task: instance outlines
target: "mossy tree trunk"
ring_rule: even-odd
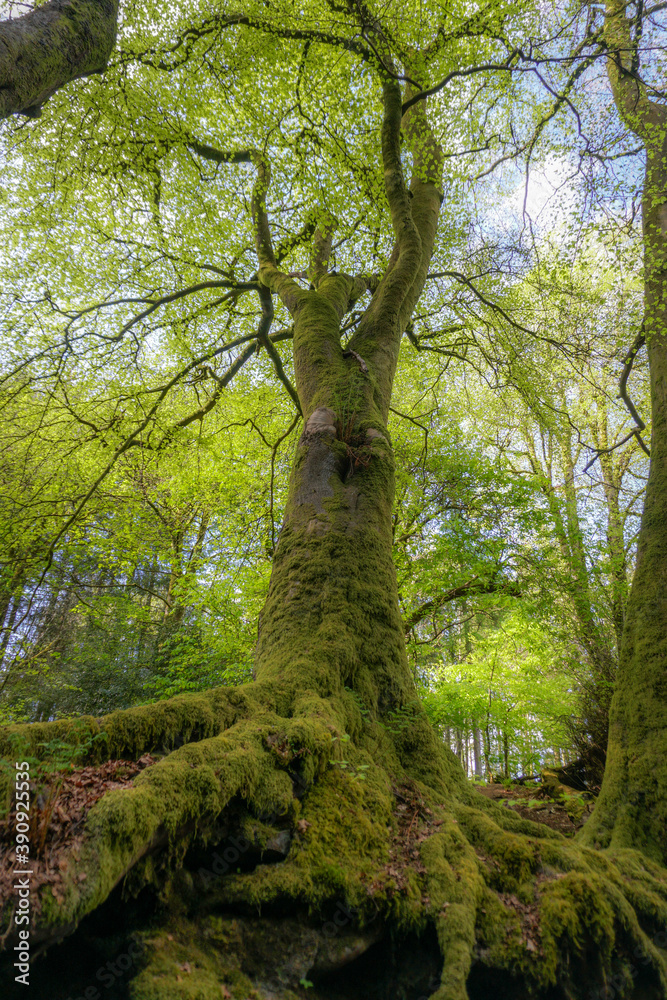
[[[253,204],[261,280],[281,299],[294,318],[294,360],[296,391],[305,423],[293,467],[284,522],[274,558],[268,598],[261,616],[256,658],[256,677],[316,690],[325,695],[340,693],[343,686],[353,687],[372,710],[385,713],[406,703],[413,690],[405,652],[404,626],[399,611],[396,575],[392,559],[392,515],[394,495],[394,460],[387,422],[401,338],[423,289],[433,249],[442,198],[442,153],[428,127],[424,101],[414,105],[403,117],[401,88],[387,77],[383,83],[384,116],[382,146],[386,189],[396,241],[387,272],[381,278],[329,273],[328,260],[336,220],[326,219],[315,234],[310,267],[311,290],[307,291],[276,268],[263,201],[269,182],[268,164],[258,159],[259,177]],[[374,294],[348,345],[341,345],[342,318],[369,287]],[[399,142],[403,130],[413,157],[413,174],[409,187],[404,182]]]
[[[50,0],[25,16],[0,22],[0,119],[16,113],[34,117],[39,116],[43,104],[59,89],[72,80],[104,71],[116,39],[118,0]]]
[[[611,706],[607,766],[597,807],[585,831],[586,843],[617,847],[638,846],[663,863],[667,860],[667,619],[667,107],[650,100],[641,79],[639,61],[625,5],[614,0],[607,4],[605,34],[609,49],[608,72],[616,105],[625,124],[641,139],[646,151],[646,169],[643,194],[644,276],[645,300],[644,326],[650,369],[652,424],[650,471],[638,542],[637,564],[627,608],[615,694]]]

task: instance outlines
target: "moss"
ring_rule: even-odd
[[[542,855],[541,841],[515,832],[508,832],[497,825],[491,817],[471,807],[459,806],[455,811],[470,844],[491,860],[486,875],[488,883],[500,891],[516,892],[522,884],[531,879],[541,865]]]
[[[131,788],[108,792],[88,813],[80,853],[68,870],[64,904],[45,889],[41,928],[57,933],[97,907],[120,880],[132,872],[131,890],[153,882],[176,923],[152,939],[144,968],[132,984],[132,1000],[220,996],[222,988],[248,997],[269,995],[261,984],[270,977],[263,954],[278,951],[293,962],[276,995],[286,998],[295,988],[294,967],[307,971],[320,945],[313,926],[344,906],[356,934],[378,924],[399,935],[434,927],[444,965],[437,1000],[465,1000],[472,958],[520,977],[529,996],[555,988],[577,997],[585,985],[604,985],[613,975],[628,984],[630,955],[641,946],[655,982],[667,984],[664,959],[646,935],[667,917],[665,870],[631,851],[599,853],[519,817],[470,790],[453,755],[442,746],[417,703],[407,663],[391,551],[392,455],[387,439],[373,444],[371,460],[349,476],[342,465],[343,450],[332,445],[334,426],[322,418],[318,433],[306,431],[298,449],[287,509],[258,638],[256,684],[181,698],[82,723],[83,743],[104,732],[105,754],[131,755],[155,748],[171,752],[139,775]],[[420,857],[394,871],[396,785],[407,786],[438,820],[414,842]],[[226,862],[214,881],[182,867],[191,845],[220,844],[233,826],[256,847],[233,874]],[[285,860],[269,864],[260,853],[276,828],[291,831]],[[33,746],[57,734],[76,743],[73,722],[21,731]],[[307,364],[329,343],[326,332]],[[372,426],[370,410],[359,425]]]
[[[49,891],[44,894],[41,925],[74,923],[102,902],[121,878],[141,861],[139,881],[148,882],[156,875],[152,852],[172,847],[172,863],[182,855],[194,832],[219,815],[234,797],[240,796],[257,815],[287,815],[293,808],[294,785],[281,760],[267,751],[267,741],[278,731],[277,718],[267,715],[265,722],[241,721],[223,735],[184,746],[142,772],[130,788],[108,792],[91,810],[86,820],[81,854],[68,871],[64,903],[58,905]],[[306,724],[300,719],[291,734],[288,720],[280,720],[280,732],[287,730],[294,748],[308,750],[307,760],[314,760],[330,747],[331,734],[316,721]]]
[[[477,912],[476,940],[480,957],[490,968],[504,968],[524,980],[530,995],[541,996],[556,985],[569,997],[587,997],[592,986],[601,987],[613,982],[617,996],[633,995],[637,955],[642,955],[644,967],[650,967],[655,982],[667,988],[665,963],[642,929],[631,901],[632,891],[613,858],[570,847],[570,855],[562,854],[558,858],[570,870],[562,871],[543,865],[538,878],[524,886],[525,894],[499,896],[486,888]],[[553,852],[553,846],[547,842],[539,846]]]
[[[276,680],[294,690],[310,690],[330,699],[339,697],[343,686],[352,686],[375,718],[415,697],[406,659],[402,623],[399,612],[395,571],[391,556],[391,511],[394,478],[393,457],[388,443],[373,443],[371,460],[351,473],[345,468],[343,442],[334,440],[334,426],[323,422],[310,431],[308,421],[294,463],[285,518],[273,565],[269,593],[261,618],[256,657],[256,675],[263,680]],[[358,417],[362,430],[371,417]]]
[[[475,937],[475,915],[484,887],[475,854],[455,818],[449,816],[440,832],[428,840],[422,847],[421,857],[427,869],[427,883],[431,912],[435,921],[441,953],[444,960],[441,985],[435,995],[440,1000],[464,1000],[467,996],[465,984],[469,973]]]
[[[653,446],[638,545],[637,561],[627,608],[623,638],[610,713],[608,752],[601,792],[595,808],[582,833],[582,840],[592,847],[639,848],[648,856],[667,865],[667,636],[667,403],[665,393],[667,370],[667,339],[665,335],[666,274],[657,261],[664,260],[666,246],[662,221],[665,180],[663,139],[647,148],[647,182],[645,190],[646,276],[646,307],[645,324],[652,385]],[[659,239],[652,240],[652,233],[660,234]]]
[[[405,712],[399,727],[373,720],[360,697],[347,691],[326,699],[313,688],[296,694],[288,716],[267,709],[267,686],[257,685],[261,698],[242,690],[235,710],[250,714],[220,734],[182,746],[142,772],[129,789],[108,792],[87,817],[80,857],[71,866],[64,905],[45,890],[41,925],[61,927],[95,908],[129,870],[134,889],[154,881],[172,918],[178,918],[177,948],[159,931],[145,967],[132,983],[132,1000],[220,996],[222,987],[233,995],[264,997],[259,979],[242,967],[251,940],[282,941],[279,920],[268,931],[264,915],[278,907],[325,922],[339,905],[344,907],[351,927],[377,926],[378,919],[399,934],[434,925],[444,962],[442,982],[433,996],[442,1000],[465,1000],[472,958],[519,976],[535,997],[551,988],[569,989],[576,977],[590,984],[630,982],[631,955],[639,948],[656,983],[665,982],[665,962],[647,934],[667,918],[667,872],[635,851],[597,853],[540,826],[523,821],[473,792],[454,776],[449,757],[423,727],[421,712]],[[407,783],[436,817],[433,833],[420,841],[420,867],[402,873],[399,884],[388,863],[395,830],[393,785]],[[203,886],[197,874],[179,868],[193,839],[217,844],[231,820],[257,851],[257,868],[223,877]],[[291,829],[288,856],[278,863],[264,864],[260,850],[274,834],[278,830]],[[220,913],[238,906],[262,916],[256,928],[236,940],[233,919]],[[312,950],[312,930],[299,931],[304,963]],[[356,737],[343,740],[346,726]],[[295,988],[287,983],[281,997]]]
[[[350,777],[333,765],[309,792],[302,804],[294,842],[287,861],[275,866],[266,866],[247,875],[232,876],[220,887],[217,898],[226,903],[242,901],[259,908],[280,899],[288,899],[314,912],[326,905],[342,901],[366,911],[370,905],[366,887],[381,875],[381,866],[388,856],[389,835],[394,800],[386,772],[371,763],[369,757],[353,752],[350,763],[368,765],[363,782]]]
[[[235,953],[230,946],[238,943],[231,934],[217,937],[186,921],[169,924],[166,929],[155,935],[146,935],[144,941],[146,952],[144,968],[130,983],[130,1000],[220,1000],[225,996],[241,1000],[254,1000],[258,995],[249,979],[239,968],[234,959]]]
[[[36,759],[53,756],[53,747],[58,743],[67,744],[80,753],[73,758],[78,763],[93,763],[112,758],[134,758],[153,750],[168,751],[184,743],[210,737],[232,723],[238,714],[243,695],[223,688],[200,693],[179,695],[169,700],[118,711],[97,719],[87,716],[44,723],[12,725],[4,727],[0,733],[0,754],[11,757],[18,748]],[[252,702],[256,702],[259,692],[253,692]]]

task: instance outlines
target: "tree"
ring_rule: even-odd
[[[633,38],[625,4],[608,3],[605,15],[605,37],[608,47],[608,74],[615,103],[625,125],[641,140],[647,159],[642,201],[642,219],[644,243],[644,320],[630,358],[645,341],[649,359],[652,425],[650,470],[638,544],[637,564],[627,608],[616,688],[610,715],[609,756],[599,803],[585,837],[588,843],[621,846],[639,844],[652,856],[664,859],[664,830],[667,819],[665,753],[667,711],[664,690],[667,649],[667,602],[665,598],[667,544],[664,527],[667,520],[667,289],[664,208],[667,183],[667,108],[657,99],[662,95],[653,81],[645,82],[641,74],[641,40],[644,14],[640,9]]]
[[[379,995],[399,995],[420,958],[416,989],[440,1000],[486,995],[500,983],[513,995],[576,996],[612,981],[629,993],[635,980],[658,997],[667,989],[667,970],[651,936],[667,915],[664,869],[640,852],[596,853],[566,842],[476,796],[418,703],[407,659],[392,551],[394,456],[387,424],[402,340],[426,287],[443,207],[444,142],[449,134],[467,138],[465,115],[452,103],[427,104],[448,79],[462,81],[462,100],[475,103],[465,78],[531,60],[508,39],[532,13],[492,8],[474,16],[398,6],[378,12],[361,4],[312,6],[304,17],[260,5],[212,50],[205,31],[155,50],[150,23],[110,102],[89,86],[89,117],[57,122],[58,148],[41,173],[39,140],[28,199],[45,227],[58,226],[39,195],[51,189],[52,169],[64,174],[56,197],[76,214],[75,236],[49,254],[54,272],[72,279],[66,300],[39,285],[43,274],[18,243],[22,282],[12,330],[26,333],[8,382],[15,392],[47,393],[50,417],[86,436],[80,451],[90,462],[86,479],[52,542],[51,552],[122,457],[134,448],[160,452],[194,433],[240,368],[260,350],[303,420],[255,652],[255,683],[144,706],[104,717],[9,728],[2,736],[10,759],[35,763],[42,744],[64,743],[86,760],[155,755],[130,787],[106,790],[87,815],[83,831],[41,897],[34,941],[47,947],[97,909],[118,905],[114,890],[122,878],[140,894],[131,917],[139,922],[138,938],[124,938],[116,964],[100,969],[113,982],[130,969],[132,997],[293,996],[315,984],[311,996],[370,995],[374,959],[382,965]],[[227,65],[240,68],[234,99],[218,89],[228,79]],[[75,267],[102,246],[107,269]],[[512,92],[487,78],[491,109]],[[227,193],[226,214],[206,200],[217,185]],[[88,378],[98,391],[79,400],[70,390]],[[179,177],[197,177],[191,198],[172,182]],[[189,99],[172,114],[174,80]],[[48,966],[42,985],[53,996],[59,979]],[[237,277],[251,259],[247,238],[254,240],[254,274]],[[71,149],[88,184],[76,188]],[[25,146],[9,167],[25,170]],[[232,364],[221,373],[218,359],[232,351]],[[66,963],[64,989],[72,988],[72,963]],[[98,302],[74,302],[81,288]],[[401,942],[392,965],[391,934]],[[216,239],[200,239],[206,221]],[[189,279],[204,266],[213,277]],[[154,916],[141,924],[144,901]],[[287,325],[272,333],[275,314]]]

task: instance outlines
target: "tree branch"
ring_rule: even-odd
[[[644,325],[642,322],[642,326],[624,360],[624,367],[619,380],[619,396],[625,404],[632,417],[637,425],[639,431],[644,430],[646,426],[635,407],[627,391],[627,382],[633,366],[634,360],[639,351],[645,344]],[[650,452],[638,434],[638,441],[648,456]]]
[[[298,414],[302,414],[301,406],[298,395],[284,369],[281,358],[269,337],[269,332],[273,319],[274,314],[271,291],[265,286],[260,289],[260,298],[262,309],[262,314],[257,335],[258,342],[265,348],[274,366],[277,376],[285,387],[296,407]]]
[[[631,23],[626,14],[627,0],[607,0],[605,10],[604,37],[608,50],[607,71],[616,105],[625,125],[645,142],[650,142],[652,127],[656,116],[664,118],[666,110],[648,99],[646,86],[639,78],[633,69],[635,58],[635,48],[631,34]]]
[[[495,577],[486,582],[475,577],[463,585],[453,588],[422,604],[404,620],[405,634],[409,632],[426,617],[438,611],[446,604],[456,599],[474,594],[503,593],[510,596],[521,597],[521,591],[518,584],[504,580],[496,582]]]
[[[72,80],[104,71],[116,39],[118,8],[118,0],[51,0],[25,16],[0,22],[0,119],[16,113],[39,118],[43,104],[59,89]]]

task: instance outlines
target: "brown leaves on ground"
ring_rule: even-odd
[[[29,848],[28,863],[22,864],[15,861],[16,825],[16,812],[14,808],[0,820],[0,898],[10,905],[14,897],[13,884],[22,871],[30,872],[30,887],[34,894],[31,904],[38,909],[37,888],[48,884],[57,902],[62,901],[62,884],[68,871],[70,857],[77,859],[85,818],[92,806],[108,791],[128,787],[138,773],[155,762],[156,758],[147,753],[137,761],[115,760],[69,772],[56,772],[45,777],[43,787],[31,782],[29,820]],[[78,874],[79,881],[85,881],[84,872]]]
[[[380,892],[396,893],[406,890],[410,872],[423,876],[427,873],[421,860],[419,848],[422,842],[432,835],[441,824],[442,820],[436,820],[416,788],[406,784],[392,789],[397,802],[394,810],[395,826],[391,840],[389,859],[383,867],[382,874],[367,885],[367,891],[370,896]],[[429,902],[428,897],[423,897],[424,906],[428,906]]]
[[[534,953],[541,951],[540,940],[540,928],[539,911],[537,901],[529,904],[521,902],[515,894],[498,893],[498,897],[508,908],[513,910],[519,917],[521,932],[521,941],[526,951]]]

